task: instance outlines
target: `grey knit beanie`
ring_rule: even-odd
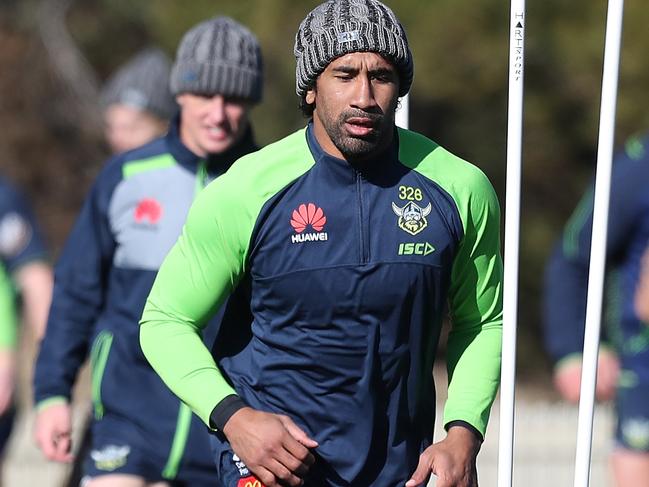
[[[256,37],[247,28],[228,17],[216,17],[199,24],[185,34],[178,48],[175,64],[172,69],[170,84],[172,93],[177,94],[185,92],[240,97],[255,103],[259,102],[262,96],[263,70],[261,50]]]
[[[404,29],[391,9],[377,0],[330,0],[313,9],[301,24],[296,35],[294,51],[297,63],[296,72],[296,93],[302,98],[307,91],[313,87],[316,79],[332,60],[345,54],[356,52],[376,52],[395,64],[400,77],[399,97],[408,93],[413,80],[413,61]]]
[[[125,104],[141,110],[148,111],[163,119],[171,118],[177,110],[177,106],[168,86],[171,66],[171,60],[158,48],[149,48],[140,52],[113,74],[106,83],[100,95],[100,102],[105,108],[113,104]]]

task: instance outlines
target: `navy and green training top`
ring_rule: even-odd
[[[6,180],[0,176],[0,271],[2,275],[0,279],[3,297],[0,309],[0,349],[9,349],[15,347],[17,340],[16,297],[11,277],[24,265],[41,261],[46,261],[48,257],[43,238],[31,209],[23,195]]]
[[[164,385],[143,356],[139,343],[139,320],[158,268],[180,234],[189,209],[196,195],[208,181],[224,172],[240,156],[256,149],[250,131],[240,143],[228,152],[205,160],[192,153],[180,140],[178,118],[172,122],[169,134],[142,147],[117,156],[110,160],[98,176],[87,198],[56,266],[53,299],[45,335],[37,358],[34,380],[35,403],[41,408],[53,403],[69,400],[76,375],[87,356],[91,358],[93,410],[96,422],[108,415],[123,419],[139,432],[147,446],[154,446],[163,458],[168,458],[164,472],[165,478],[174,478],[183,465],[200,465],[213,469],[205,427]]]
[[[623,371],[621,384],[629,386],[640,383],[649,385],[649,327],[640,321],[634,309],[633,301],[640,274],[642,254],[649,244],[649,139],[631,139],[627,144],[626,149],[615,157],[612,172],[606,253],[607,265],[606,301],[607,306],[602,334],[619,355]],[[589,190],[586,194],[568,222],[561,238],[555,247],[546,268],[544,292],[544,329],[546,348],[556,362],[581,357],[583,348],[590,250],[593,216],[593,191]]]
[[[183,233],[161,267],[142,316],[140,338],[146,356],[168,385],[207,423],[217,403],[234,393],[254,409],[286,414],[319,443],[315,473],[327,485],[402,485],[415,470],[420,452],[431,443],[435,410],[432,370],[442,321],[449,301],[453,326],[448,343],[449,394],[443,422],[466,421],[484,435],[490,408],[499,383],[501,335],[501,260],[499,246],[499,209],[494,191],[482,172],[417,133],[399,129],[391,149],[359,170],[323,152],[309,127],[236,162],[224,176],[207,187],[192,206]],[[199,334],[212,313],[232,292],[248,294],[253,316],[252,324],[233,316],[223,321],[211,352],[204,347]],[[230,448],[220,435],[222,452]]]

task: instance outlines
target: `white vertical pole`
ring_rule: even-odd
[[[395,116],[395,123],[400,127],[405,129],[409,129],[409,93],[400,99],[400,106],[397,110]]]
[[[606,253],[607,230],[616,111],[617,89],[623,18],[623,0],[609,0],[607,19],[600,116],[598,150],[594,202],[593,224],[591,245],[582,375],[581,383],[574,484],[575,487],[589,487],[594,406],[596,380]]]
[[[522,154],[523,99],[524,57],[525,0],[512,0],[510,18],[510,48],[508,115],[507,160],[505,215],[503,321],[502,361],[500,399],[500,425],[498,471],[498,487],[512,487],[513,474],[515,391],[517,305],[520,221],[520,197]]]

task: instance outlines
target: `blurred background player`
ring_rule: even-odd
[[[613,168],[607,243],[607,303],[598,362],[596,396],[600,400],[615,398],[617,421],[615,437],[615,448],[611,456],[613,472],[618,486],[630,486],[649,485],[649,328],[643,324],[635,305],[642,266],[642,258],[649,241],[649,139],[642,140],[634,139],[627,143],[625,151],[616,157]],[[593,215],[593,192],[589,191],[584,197],[569,221],[548,263],[545,282],[545,306],[544,327],[546,347],[555,361],[554,376],[555,386],[564,398],[574,403],[579,400],[591,235]]]
[[[14,398],[15,390],[17,330],[18,316],[28,325],[36,339],[40,339],[43,334],[52,291],[52,275],[51,268],[47,261],[47,254],[41,234],[37,227],[33,213],[22,195],[4,179],[0,177],[0,291],[1,295],[0,334],[0,452],[2,452],[10,435],[14,417]],[[17,304],[20,309],[19,314],[16,308]]]
[[[51,268],[47,260],[47,253],[41,232],[38,228],[31,209],[22,195],[5,180],[0,177],[0,258],[2,262],[17,288],[21,301],[21,311],[23,320],[34,330],[37,337],[41,337],[44,332],[46,320],[51,298],[52,280]]]
[[[117,71],[107,82],[101,93],[101,102],[103,110],[105,127],[105,138],[113,153],[120,153],[143,145],[166,132],[170,120],[177,110],[177,106],[168,86],[171,63],[165,53],[156,48],[148,48],[139,53]]]
[[[137,148],[164,134],[168,130],[169,120],[178,112],[178,107],[169,88],[169,78],[171,70],[171,61],[163,51],[157,48],[151,47],[139,52],[118,69],[106,82],[100,94],[100,102],[103,114],[105,139],[112,153],[116,154]],[[90,448],[91,440],[90,419],[83,426],[78,452],[66,484],[71,487],[79,486],[82,475],[82,462]]]
[[[181,109],[164,137],[111,159],[96,180],[57,265],[53,302],[35,373],[35,396],[39,411],[35,428],[37,442],[48,459],[71,462],[71,413],[69,403],[72,384],[80,366],[88,354],[88,345],[91,341],[93,405],[92,448],[83,464],[89,487],[139,487],[154,485],[212,486],[214,465],[205,427],[164,385],[145,360],[139,345],[137,323],[161,261],[180,234],[188,210],[194,198],[207,182],[225,172],[237,158],[257,149],[248,118],[250,109],[261,100],[262,86],[261,52],[255,36],[246,28],[228,17],[217,17],[197,25],[183,37],[170,78],[170,87]]]

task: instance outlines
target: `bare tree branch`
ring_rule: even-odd
[[[74,0],[42,0],[37,15],[38,31],[57,75],[69,93],[73,101],[70,116],[76,118],[75,124],[79,125],[80,129],[95,135],[101,133],[102,126],[98,102],[99,98],[99,83],[94,70],[81,51],[68,31],[66,23],[66,16]]]

